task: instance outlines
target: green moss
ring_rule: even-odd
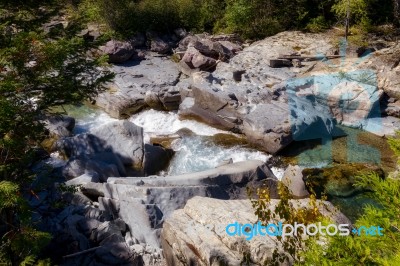
[[[360,191],[360,190],[354,187],[355,177],[373,172],[384,178],[385,175],[382,169],[378,166],[366,164],[354,163],[350,163],[348,164],[338,164],[331,167],[323,168],[307,168],[302,171],[306,185],[309,190],[314,190],[319,197],[325,193],[329,196],[344,197],[349,197]]]
[[[218,145],[228,147],[239,145],[246,146],[248,146],[248,143],[246,139],[243,135],[236,135],[220,133],[210,137],[215,144]]]

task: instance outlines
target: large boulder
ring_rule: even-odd
[[[150,50],[154,52],[156,52],[162,54],[166,54],[170,52],[171,52],[171,48],[169,44],[165,41],[162,39],[158,37],[156,37],[151,39]]]
[[[241,265],[244,259],[250,260],[255,265],[264,265],[267,260],[272,258],[273,253],[275,249],[283,253],[283,249],[278,242],[276,236],[256,236],[246,242],[246,236],[229,236],[224,229],[230,224],[237,222],[240,224],[256,224],[258,219],[256,217],[250,200],[233,200],[227,201],[201,197],[194,197],[188,201],[184,208],[177,210],[165,221],[161,235],[161,241],[165,258],[168,265]],[[326,216],[330,216],[335,223],[345,223],[350,224],[350,222],[344,215],[339,212],[328,202],[320,202],[320,211]],[[308,198],[303,200],[292,200],[292,203],[295,208],[310,207]],[[271,200],[271,211],[277,204],[278,200]],[[292,262],[285,261],[280,265],[290,265]],[[273,224],[277,221],[269,221]]]
[[[231,164],[200,172],[175,176],[155,176],[143,177],[109,178],[105,184],[98,186],[88,183],[83,186],[83,191],[92,197],[96,194],[99,199],[100,209],[105,210],[122,219],[126,222],[133,238],[140,243],[145,243],[158,250],[160,249],[159,235],[163,222],[176,209],[183,208],[188,200],[195,196],[211,197],[222,199],[243,199],[248,197],[246,187],[257,187],[266,182],[271,188],[271,197],[276,199],[277,195],[276,189],[277,179],[265,163],[261,161],[247,161]]]
[[[144,150],[144,173],[146,176],[149,175],[153,175],[157,173],[162,170],[165,170],[169,164],[169,163],[173,156],[174,152],[172,149],[165,148],[161,146],[146,144],[145,143]]]
[[[101,181],[106,181],[109,176],[126,176],[126,169],[134,169],[141,172],[143,169],[144,147],[143,140],[143,129],[128,121],[116,121],[104,125],[94,129],[89,133],[80,134],[73,137],[65,138],[58,140],[56,145],[58,149],[70,159],[63,171],[64,176],[69,179],[74,178],[89,172],[93,172],[97,174]]]
[[[335,123],[327,105],[310,92],[304,90],[304,79],[299,83],[283,83],[267,90],[261,90],[253,86],[243,87],[239,84],[233,83],[228,86],[218,84],[218,80],[213,75],[206,73],[197,73],[192,75],[192,83],[190,87],[191,97],[186,97],[180,107],[180,116],[196,117],[212,125],[228,130],[244,133],[251,143],[270,153],[275,154],[288,145],[294,139],[299,140],[321,138],[328,138],[332,133]],[[233,76],[229,76],[232,81]]]
[[[125,120],[126,121],[120,121],[112,122],[96,128],[91,131],[91,133],[104,142],[105,149],[109,149],[115,153],[121,160],[124,165],[139,169],[141,169],[143,160],[144,153],[143,140],[143,129],[140,127],[130,122]]]
[[[92,160],[84,158],[80,158],[78,159],[73,159],[69,160],[67,164],[63,167],[62,172],[63,176],[68,180],[73,180],[79,178],[78,180],[73,181],[69,182],[69,184],[73,183],[77,183],[82,181],[82,183],[87,183],[89,179],[83,178],[82,175],[86,175],[91,177],[91,182],[106,182],[109,177],[119,177],[120,175],[116,166],[112,164],[110,164],[103,162]]]
[[[213,71],[217,65],[218,61],[227,61],[234,56],[237,52],[241,50],[241,46],[237,44],[226,41],[217,41],[211,40],[210,36],[198,35],[190,35],[182,39],[176,52],[178,53],[185,52],[179,65],[182,72],[187,75],[200,71]]]
[[[133,56],[135,52],[134,48],[130,42],[125,42],[113,40],[109,40],[105,45],[100,47],[101,52],[109,56],[109,62],[112,63],[122,63],[128,60]]]
[[[176,110],[181,102],[179,90],[173,87],[177,84],[180,75],[177,64],[167,58],[159,57],[149,56],[144,60],[135,60],[128,63],[114,66],[110,69],[116,74],[114,81],[108,85],[109,89],[105,92],[100,94],[96,99],[96,105],[102,108],[113,117],[118,118],[127,118],[146,107],[151,106],[155,103],[159,109],[172,110]]]
[[[210,70],[216,66],[217,62],[214,58],[209,57],[202,54],[195,48],[193,47],[189,47],[185,53],[182,59],[179,64],[180,65],[180,69],[184,74],[189,75],[190,75],[195,72],[202,70],[207,71],[205,70]]]
[[[375,72],[377,76],[377,81],[378,87],[384,91],[388,95],[396,99],[400,99],[400,57],[400,45],[397,41],[397,43],[391,43],[388,47],[375,52],[371,54],[363,60],[359,60],[356,65],[355,63],[355,68],[360,69],[366,69],[371,70]]]

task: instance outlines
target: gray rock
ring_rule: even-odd
[[[211,70],[211,68],[215,67],[217,61],[213,58],[206,56],[199,52],[196,48],[192,47],[188,47],[188,48],[179,64],[182,72],[187,75],[190,75],[195,72],[202,70]]]
[[[174,152],[172,149],[167,149],[161,146],[154,146],[149,144],[145,144],[144,149],[144,171],[145,175],[153,175],[166,168],[169,164],[169,163],[173,156]]]
[[[292,142],[292,133],[288,105],[285,103],[275,102],[277,103],[265,104],[258,104],[250,114],[246,115],[243,121],[243,132],[249,141],[270,153],[274,154]]]
[[[66,196],[65,199],[69,201],[71,205],[75,205],[88,206],[93,205],[93,201],[85,195],[83,193],[79,192],[76,192],[72,194],[70,199],[69,200]]]
[[[108,85],[109,90],[100,94],[96,99],[96,105],[102,108],[113,117],[118,118],[127,118],[148,106],[145,100],[147,91],[152,91],[152,99],[159,98],[162,104],[168,110],[175,109],[179,106],[180,98],[176,91],[180,91],[173,88],[179,80],[180,74],[176,63],[167,58],[161,57],[148,56],[145,60],[131,62],[123,65],[113,66],[111,70],[116,74],[114,81]]]
[[[117,121],[109,123],[97,128],[93,129],[91,133],[97,137],[104,142],[104,146],[108,148],[119,157],[121,161],[124,165],[132,167],[136,169],[142,169],[143,154],[144,156],[143,145],[143,129],[140,127],[128,121]]]
[[[96,105],[102,108],[111,116],[115,118],[119,118],[126,119],[130,117],[131,115],[136,113],[143,109],[146,105],[144,98],[146,97],[143,94],[135,92],[130,92],[126,94],[116,94],[111,91],[114,89],[109,89],[111,90],[99,95],[96,100]]]
[[[180,39],[182,39],[186,37],[187,35],[188,34],[186,30],[182,28],[179,28],[174,30],[174,34]]]
[[[105,239],[113,235],[118,235],[123,240],[119,242],[125,242],[125,240],[122,236],[120,228],[117,226],[112,222],[107,221],[98,225],[98,227],[94,230],[93,234],[94,239],[99,243],[103,241]]]
[[[101,46],[100,48],[101,52],[109,56],[109,62],[112,63],[122,63],[128,60],[133,56],[135,52],[134,48],[130,42],[124,42],[113,40],[106,42],[105,46]]]
[[[57,141],[56,145],[57,149],[63,153],[68,157],[71,158],[88,157],[97,153],[107,152],[107,149],[105,141],[100,139],[96,136],[92,134],[84,133],[85,134],[80,134],[73,137],[68,138],[64,138],[58,141]]]
[[[199,39],[201,40],[194,41],[189,44],[188,48],[188,50],[190,46],[194,48],[202,54],[208,57],[210,57],[216,59],[223,59],[225,55],[224,53],[225,51],[223,46],[218,42],[214,42],[208,39]]]
[[[146,36],[143,34],[139,32],[138,32],[129,39],[129,41],[133,47],[137,48],[142,47],[144,47],[146,42]]]
[[[46,34],[56,34],[65,29],[69,22],[63,21],[61,17],[58,17],[58,18],[43,25],[43,29]]]
[[[237,222],[241,224],[253,224],[257,219],[254,213],[250,200],[233,200],[227,201],[208,198],[194,197],[188,201],[184,208],[177,210],[164,222],[164,226],[162,230],[161,239],[164,256],[168,265],[242,265],[244,253],[248,253],[252,262],[256,265],[263,265],[263,262],[272,257],[273,251],[277,248],[279,252],[283,252],[276,238],[272,236],[255,236],[250,241],[246,241],[244,236],[229,236],[225,231],[226,226],[232,223]],[[339,212],[329,202],[322,202],[320,210],[323,214],[332,218],[335,223],[346,223],[351,224],[347,218]],[[308,199],[304,200],[291,200],[296,208],[309,207]],[[278,204],[278,200],[271,200],[271,209]],[[287,261],[280,265],[292,265]],[[269,221],[274,224],[276,221]]]
[[[222,46],[230,52],[232,56],[236,54],[241,51],[242,51],[242,46],[238,44],[229,41],[223,40],[222,41],[218,41]]]
[[[126,170],[124,165],[117,153],[118,152],[99,152],[101,153],[96,153],[90,157],[92,160],[99,161],[104,163],[111,164],[116,166],[120,175],[122,176],[126,176]]]
[[[92,232],[92,231],[97,230],[101,223],[99,220],[95,219],[83,219],[78,222],[77,227],[82,233],[88,236],[93,233]]]
[[[83,184],[81,191],[86,195],[90,197],[94,197],[95,198],[100,197],[104,197],[105,191],[103,184],[90,182],[90,183]]]
[[[377,77],[376,81],[379,88],[383,90],[387,95],[396,99],[400,99],[400,77],[399,73],[400,69],[400,64],[399,66],[400,58],[399,56],[400,52],[400,43],[393,43],[388,47],[384,49],[371,53],[369,57],[363,60],[357,61],[357,70],[363,69],[372,70],[376,73]]]
[[[163,108],[162,102],[161,101],[158,96],[158,93],[154,91],[150,91],[150,90],[145,93],[144,101],[150,108],[155,109],[162,110]]]
[[[258,98],[250,94],[245,95],[239,85],[232,85],[227,88],[219,88],[210,74],[197,73],[192,75],[192,80],[191,92],[194,98],[185,98],[181,105],[179,114],[183,116],[193,116],[199,118],[209,124],[228,130],[243,132],[250,142],[258,146],[268,152],[274,154],[289,144],[293,140],[293,136],[300,139],[302,134],[308,134],[307,129],[314,128],[319,135],[314,137],[329,136],[335,123],[333,122],[327,106],[321,103],[316,104],[305,97],[298,97],[296,93],[302,88],[299,86],[289,87],[294,96],[288,96],[284,93],[285,87],[281,92],[279,87],[273,92],[258,93]],[[232,79],[232,75],[228,78]]]
[[[395,117],[400,118],[400,101],[396,101],[396,102],[389,103],[387,107],[385,109],[384,114],[386,115]]]
[[[158,96],[163,105],[164,109],[169,111],[178,109],[181,102],[181,99],[180,90],[175,88],[176,87],[171,87],[159,91]]]
[[[120,175],[116,166],[112,164],[109,164],[98,161],[87,159],[83,157],[77,159],[74,158],[68,161],[68,163],[63,167],[62,172],[63,176],[68,179],[72,179],[70,184],[82,182],[89,182],[89,179],[96,181],[98,176],[98,181],[104,182],[110,177],[116,177],[120,176]],[[79,179],[75,181],[72,180],[76,178],[79,177]]]
[[[124,243],[107,243],[95,251],[95,257],[97,261],[106,265],[124,265],[129,264],[127,265],[137,266],[142,265],[141,262],[140,257],[136,256],[131,252],[129,247]]]
[[[285,184],[288,188],[290,192],[293,196],[293,198],[297,199],[301,199],[309,197],[309,194],[304,183],[303,178],[302,170],[299,166],[295,166],[289,165],[287,169],[285,171],[282,180],[283,184]]]
[[[104,197],[99,197],[100,209],[109,212],[115,217],[121,218],[127,225],[132,238],[142,243],[146,243],[158,252],[160,247],[159,239],[160,229],[163,222],[174,210],[181,208],[186,204],[187,200],[195,196],[213,197],[223,199],[228,199],[247,198],[246,186],[257,187],[263,182],[267,182],[271,187],[271,198],[277,197],[276,188],[276,184],[277,180],[268,167],[261,161],[247,161],[222,166],[202,172],[168,177],[160,176],[120,178],[110,178],[107,184],[104,184]]]
[[[194,35],[188,35],[182,39],[179,43],[178,45],[178,49],[176,50],[182,51],[186,51],[188,48],[189,44],[198,41],[200,38],[198,36]]]
[[[152,38],[151,41],[150,50],[154,52],[156,52],[162,54],[166,54],[170,52],[171,52],[171,48],[169,44],[162,39],[158,37],[154,37],[156,38]]]
[[[73,117],[65,116],[50,116],[46,118],[45,118],[44,122],[45,126],[49,131],[49,132],[57,137],[68,137],[72,135],[72,132],[75,126],[75,120]]]
[[[340,74],[332,74],[320,76],[316,76],[314,79],[314,86],[318,87],[316,97],[326,102],[330,109],[333,116],[338,123],[348,126],[358,128],[362,126],[367,118],[372,117],[380,116],[379,102],[383,92],[377,88],[377,84],[371,85],[365,80],[365,76],[373,77],[375,74],[371,71],[365,70],[363,71],[359,71],[346,73],[344,77],[340,77]]]
[[[91,41],[93,41],[97,39],[101,36],[101,32],[100,28],[96,25],[90,24],[92,25],[88,25],[88,27],[80,32],[77,36],[82,37],[86,40]]]
[[[89,182],[93,182],[96,183],[100,182],[100,179],[97,173],[95,172],[90,173],[90,171],[88,174],[84,174],[82,175],[67,181],[67,182],[64,183],[68,186],[75,185],[80,185],[85,184]]]

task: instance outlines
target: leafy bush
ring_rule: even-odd
[[[0,264],[13,265],[47,265],[47,261],[37,261],[41,250],[49,241],[51,237],[48,233],[37,231],[31,220],[32,212],[22,195],[29,194],[37,195],[31,190],[31,184],[35,176],[31,169],[32,164],[36,162],[35,154],[45,136],[44,127],[40,119],[51,107],[62,104],[79,103],[83,100],[94,97],[104,89],[103,84],[111,79],[113,75],[107,71],[103,71],[101,67],[105,62],[107,58],[103,57],[95,58],[88,58],[86,52],[99,43],[89,43],[80,37],[76,37],[78,31],[82,28],[79,20],[71,18],[67,27],[46,33],[43,29],[43,24],[51,21],[52,17],[64,11],[64,3],[56,0],[43,0],[39,1],[0,1],[0,26],[0,108]]]
[[[307,24],[306,29],[311,32],[316,33],[321,32],[329,28],[328,24],[323,16],[319,16],[316,18],[314,18]]]
[[[283,30],[292,29],[304,29],[314,32],[319,32],[328,27],[335,17],[343,22],[347,14],[347,0],[227,0],[124,0],[120,1],[104,0],[82,0],[78,8],[84,16],[90,20],[106,23],[110,29],[121,35],[129,38],[133,32],[152,30],[164,32],[169,32],[179,27],[184,27],[189,30],[198,31],[205,31],[214,33],[221,32],[233,32],[241,34],[244,38],[260,38],[271,35]],[[368,30],[371,23],[384,23],[393,19],[393,7],[392,0],[350,0],[351,24],[355,24]]]

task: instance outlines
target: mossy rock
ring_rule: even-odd
[[[358,188],[354,187],[355,177],[373,172],[377,173],[380,177],[384,178],[385,175],[383,170],[378,166],[366,164],[353,163],[349,164],[338,164],[331,167],[323,168],[307,168],[302,171],[304,180],[307,188],[310,191],[314,191],[319,198],[324,192],[329,197],[350,197],[358,193],[363,192]]]
[[[238,145],[243,146],[249,146],[249,145],[245,136],[241,135],[237,135],[221,133],[219,133],[210,137],[214,144],[226,147],[230,147]]]
[[[48,138],[44,139],[41,143],[41,147],[46,151],[49,153],[51,153],[55,151],[55,149],[56,143],[59,138],[56,136],[49,136]]]

